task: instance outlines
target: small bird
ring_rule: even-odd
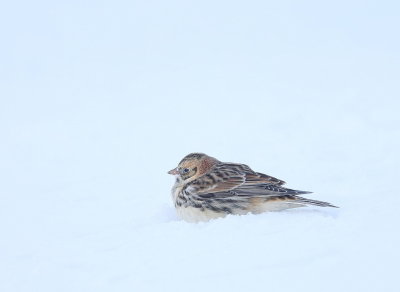
[[[285,182],[277,178],[254,171],[246,164],[226,163],[202,153],[190,153],[179,162],[178,166],[167,173],[176,176],[176,181],[172,189],[172,198],[178,214],[184,221],[191,222],[207,221],[215,218],[224,217],[229,214],[242,215],[250,213],[256,214],[268,211],[275,211],[312,205],[323,207],[337,207],[329,203],[308,199],[298,196],[312,192],[289,189],[282,186]]]

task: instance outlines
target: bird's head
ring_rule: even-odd
[[[179,179],[186,183],[191,181],[201,176],[210,170],[215,164],[219,162],[218,160],[205,154],[201,153],[191,153],[184,157],[179,163],[177,167],[169,171],[168,174],[175,175]]]

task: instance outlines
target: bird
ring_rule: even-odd
[[[200,222],[223,217],[229,214],[238,215],[245,215],[250,213],[257,214],[269,211],[279,211],[292,208],[303,207],[311,205],[322,207],[337,207],[329,203],[305,198],[300,196],[312,192],[291,189],[284,187],[285,181],[276,178],[253,170],[247,165],[238,163],[222,162],[215,158],[202,153],[190,153],[181,160],[176,168],[169,170],[168,174],[174,175],[176,179],[171,191],[172,199],[178,216],[186,222]]]

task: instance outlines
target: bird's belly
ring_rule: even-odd
[[[265,202],[257,202],[257,200],[249,200],[247,203],[245,208],[239,209],[231,208],[229,213],[223,212],[216,212],[209,209],[196,208],[189,206],[185,207],[185,206],[176,207],[176,210],[179,217],[188,222],[193,222],[208,221],[212,219],[220,218],[224,217],[229,214],[236,215],[244,215],[250,213],[256,214],[273,211],[279,211],[287,209],[294,208],[302,207],[302,205],[290,203],[290,202],[269,201]]]
[[[176,210],[179,217],[188,222],[193,222],[208,221],[212,219],[224,217],[228,214],[225,213],[217,212],[210,210],[192,207],[188,206],[189,207],[185,207],[181,206],[183,207],[177,207]]]

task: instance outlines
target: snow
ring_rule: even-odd
[[[334,3],[285,1],[274,4],[262,1],[236,2],[149,1],[141,3],[121,0],[112,2],[74,1],[55,3],[50,1],[6,3],[0,13],[0,32],[2,36],[0,78],[0,291],[318,291],[398,291],[399,243],[399,144],[400,138],[399,96],[400,61],[398,3],[387,1],[338,1]],[[290,188],[313,191],[308,197],[338,205],[339,209],[314,207],[256,215],[233,216],[198,224],[185,223],[175,216],[170,194],[174,179],[167,174],[189,152],[204,152],[223,161],[246,163],[255,170],[287,181]]]

